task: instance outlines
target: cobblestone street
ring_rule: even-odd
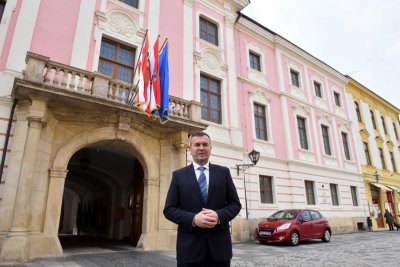
[[[231,267],[258,266],[348,266],[397,266],[400,261],[400,232],[381,231],[377,232],[334,235],[330,243],[323,243],[319,240],[302,242],[298,247],[292,247],[281,244],[274,244],[262,245],[257,242],[239,243],[234,244],[234,256]],[[2,266],[25,267],[60,267],[64,266],[75,267],[143,266],[176,266],[175,251],[144,251],[123,245],[117,246],[102,245],[98,247],[90,247],[82,249],[66,249],[63,257],[39,259],[32,260],[23,264],[13,265],[0,265]]]

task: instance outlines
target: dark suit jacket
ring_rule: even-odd
[[[209,163],[209,178],[208,201],[204,204],[199,187],[193,165],[192,164],[174,172],[163,212],[166,218],[178,225],[177,247],[176,248],[178,262],[200,262],[204,260],[208,248],[211,253],[212,258],[216,261],[229,261],[232,257],[232,245],[229,227],[229,222],[241,211],[241,206],[236,189],[233,182],[228,168]],[[201,208],[213,209],[218,215],[220,222],[217,226],[211,229],[205,229],[197,227],[193,227],[192,223],[195,215],[203,209]]]

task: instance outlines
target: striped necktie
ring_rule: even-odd
[[[198,170],[200,170],[200,174],[198,180],[199,186],[203,199],[204,203],[207,203],[208,191],[208,189],[206,177],[204,171],[207,168],[203,167],[199,167]]]

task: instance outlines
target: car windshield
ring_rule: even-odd
[[[269,218],[275,219],[286,220],[290,220],[295,218],[299,212],[298,210],[281,210],[271,215]]]

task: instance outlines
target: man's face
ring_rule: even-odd
[[[189,148],[193,159],[197,164],[202,165],[206,164],[208,162],[211,152],[211,144],[210,139],[206,136],[192,136],[190,140],[190,146]]]

